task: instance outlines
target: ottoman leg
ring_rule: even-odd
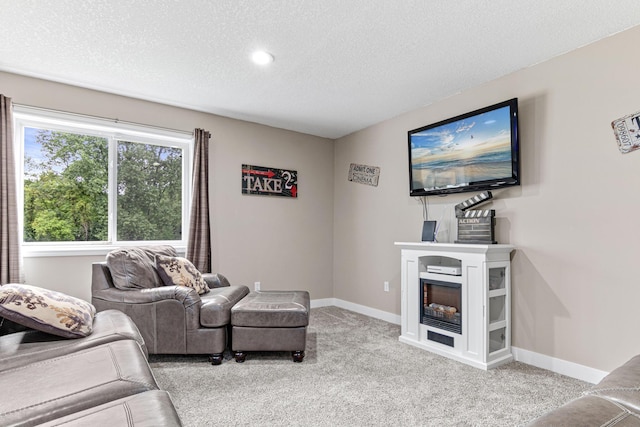
[[[210,361],[212,365],[219,365],[222,363],[223,359],[223,354],[219,353],[215,353],[217,354],[213,354],[209,357],[209,361]]]
[[[297,363],[298,363],[302,362],[305,355],[304,351],[293,351],[292,353],[293,361]]]
[[[242,363],[244,362],[246,358],[246,354],[245,352],[237,351],[235,353],[235,359],[237,363]]]

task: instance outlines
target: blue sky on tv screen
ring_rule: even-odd
[[[508,106],[433,128],[412,134],[411,138],[412,156],[415,161],[426,160],[425,157],[454,154],[458,151],[465,150],[472,150],[493,144],[503,145],[510,137],[510,108]]]

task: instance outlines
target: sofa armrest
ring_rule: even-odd
[[[209,288],[211,289],[230,286],[230,283],[226,277],[221,274],[217,273],[203,273],[202,275]]]
[[[93,293],[92,299],[97,300],[114,303],[133,304],[146,304],[166,300],[175,300],[180,302],[186,308],[202,303],[200,297],[194,289],[183,286],[163,286],[161,287],[145,289],[123,290],[116,288],[110,288],[101,290]]]

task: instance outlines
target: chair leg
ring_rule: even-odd
[[[235,354],[235,359],[237,363],[242,363],[245,361],[246,357],[246,353],[241,351],[236,351]]]
[[[213,354],[209,357],[209,361],[210,361],[212,365],[219,365],[222,363],[223,359],[223,354],[221,353],[215,353],[217,354]]]
[[[293,361],[297,363],[298,363],[302,362],[305,355],[304,351],[293,351],[292,353]]]

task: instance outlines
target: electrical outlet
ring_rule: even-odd
[[[262,284],[258,281],[256,282],[254,282],[254,290],[256,291],[260,291],[261,285]]]
[[[389,281],[384,281],[384,290],[385,292],[389,292],[390,291],[389,287],[390,289]]]

